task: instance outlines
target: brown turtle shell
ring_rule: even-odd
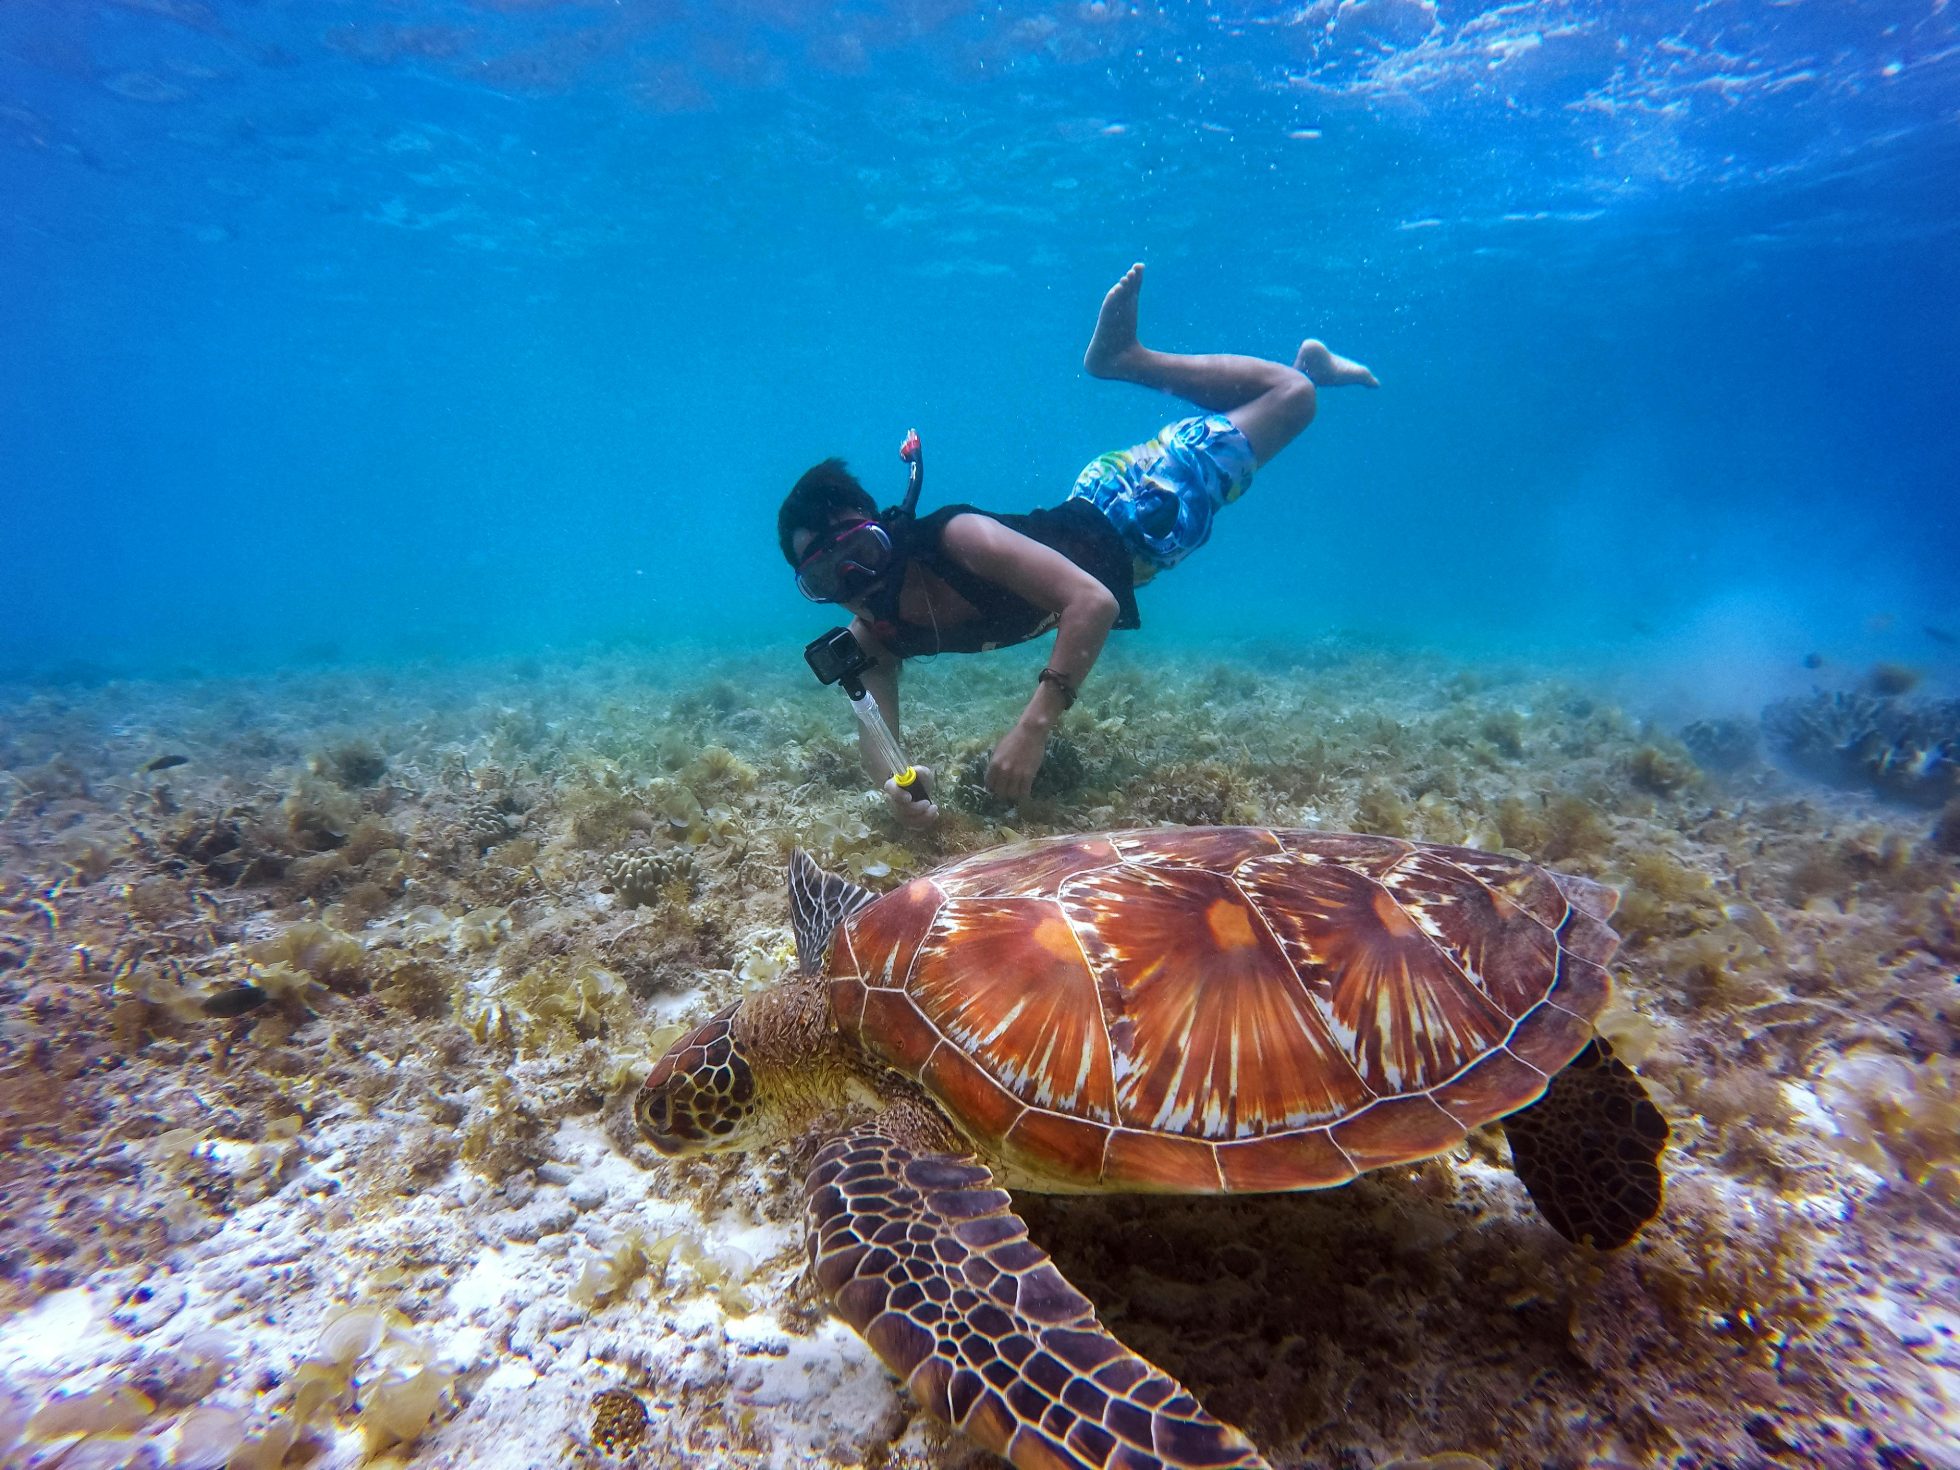
[[[1205,1193],[1297,1190],[1337,1185],[1370,1168],[1421,1159],[1455,1145],[1469,1130],[1530,1104],[1586,1043],[1611,991],[1605,965],[1616,949],[1612,890],[1489,852],[1358,835],[1252,828],[1185,828],[1039,840],[971,856],[883,895],[839,925],[826,970],[839,1027],[872,1058],[923,1084],[970,1139],[1021,1182],[1046,1189]]]

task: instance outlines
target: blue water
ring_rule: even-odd
[[[1132,259],[1147,261],[1146,343],[1287,357],[1308,333],[1372,365],[1384,389],[1323,393],[1319,419],[1222,521],[1210,547],[1144,594],[1147,639],[1356,636],[1467,650],[1794,661],[1807,651],[1951,666],[1956,650],[1923,630],[1959,630],[1960,8],[1942,0],[1701,4],[1058,5],[713,3],[15,0],[0,9],[0,544],[0,665],[213,669],[691,639],[792,647],[828,621],[797,597],[773,544],[774,507],[809,462],[840,453],[895,499],[902,432],[917,425],[929,450],[928,497],[1016,510],[1058,500],[1085,459],[1146,437],[1176,405],[1082,375],[1079,357],[1101,293]]]

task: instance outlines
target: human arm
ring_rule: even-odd
[[[1117,600],[1107,587],[1062,554],[983,515],[968,513],[950,519],[943,534],[942,548],[968,570],[1057,615],[1056,639],[1047,666],[1072,691],[1078,690],[1095,663],[1118,614]],[[1054,681],[1039,680],[1019,719],[995,745],[986,780],[990,791],[1007,800],[1025,799],[1043,760],[1049,735],[1073,696]]]

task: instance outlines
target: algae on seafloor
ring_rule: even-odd
[[[736,1365],[704,1350],[693,1397],[661,1394],[677,1312],[770,1313],[796,1339],[822,1317],[789,1256],[750,1269],[719,1230],[799,1238],[801,1177],[790,1153],[670,1164],[645,1151],[629,1116],[633,1088],[679,1030],[792,964],[782,869],[793,847],[878,890],[1012,835],[1202,821],[1295,824],[1504,848],[1621,889],[1615,1004],[1599,1025],[1663,1099],[1674,1131],[1666,1212],[1637,1246],[1609,1258],[1562,1250],[1520,1211],[1496,1135],[1473,1139],[1462,1157],[1308,1198],[1230,1201],[1035,1201],[1030,1221],[1071,1277],[1281,1462],[1429,1455],[1445,1444],[1495,1463],[1751,1462],[1769,1433],[1792,1461],[1851,1440],[1927,1459],[1938,1366],[1891,1344],[1869,1291],[1896,1317],[1950,1291],[1956,1170],[1954,976],[1960,942],[1960,819],[1808,782],[1745,710],[1683,726],[1678,747],[1637,703],[1579,679],[1326,645],[1185,663],[1111,648],[1053,741],[1048,782],[1019,810],[981,799],[986,750],[1022,707],[1037,664],[1018,654],[926,666],[907,682],[907,753],[947,775],[945,820],[926,835],[901,832],[864,783],[842,701],[782,662],[702,656],[696,674],[625,654],[447,674],[391,687],[352,673],[182,689],[138,684],[10,705],[1,734],[0,1105],[16,1212],[0,1226],[0,1308],[85,1284],[141,1310],[127,1273],[165,1262],[208,1273],[241,1256],[214,1243],[275,1216],[299,1254],[244,1287],[299,1322],[378,1294],[432,1340],[457,1340],[451,1287],[493,1248],[541,1272],[510,1300],[480,1303],[485,1341],[520,1343],[551,1402],[574,1405],[553,1453],[589,1454],[582,1406],[611,1387],[645,1397],[644,1455],[762,1454],[770,1423],[725,1412]],[[379,1348],[361,1363],[379,1393],[342,1397],[340,1357],[312,1342],[271,1349],[257,1327],[208,1360],[180,1349],[195,1401],[157,1398],[136,1429],[271,1466],[332,1424],[386,1455],[472,1456],[481,1447],[448,1404],[479,1389],[490,1360],[448,1366]],[[160,1336],[93,1380],[112,1400],[69,1403],[46,1377],[0,1387],[50,1416],[136,1414]],[[1850,701],[1809,711],[1813,731],[1883,711]],[[870,1424],[838,1452],[869,1459],[894,1431]],[[265,997],[232,1015],[203,1002],[245,986]],[[161,750],[193,757],[130,783]]]

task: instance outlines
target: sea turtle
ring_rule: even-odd
[[[1109,1333],[1016,1217],[1007,1190],[1205,1194],[1314,1190],[1451,1149],[1472,1129],[1503,1117],[1517,1171],[1546,1218],[1566,1236],[1605,1248],[1624,1244],[1659,1210],[1666,1122],[1592,1026],[1608,999],[1614,891],[1503,855],[1368,836],[1226,827],[1144,830],[1033,841],[968,857],[878,896],[793,855],[789,883],[799,967],[792,979],[724,1008],[660,1058],[634,1102],[638,1128],[669,1156],[731,1150],[813,1130],[820,1145],[807,1175],[808,1241],[816,1282],[924,1407],[1024,1470],[1264,1466],[1250,1441]]]

